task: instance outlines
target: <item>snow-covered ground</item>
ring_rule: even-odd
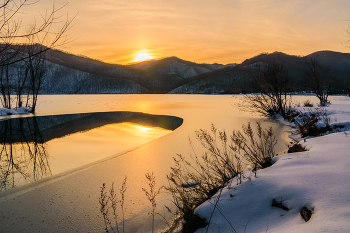
[[[213,215],[210,221],[209,230],[202,228],[195,232],[245,232],[249,233],[268,232],[350,232],[350,101],[350,97],[331,97],[331,105],[326,107],[327,111],[331,116],[331,123],[346,125],[340,132],[335,132],[322,136],[304,139],[299,142],[308,151],[281,155],[274,158],[275,162],[271,167],[258,171],[256,178],[252,175],[241,184],[223,190]],[[204,203],[196,209],[196,213],[209,220],[219,193],[210,200]],[[299,213],[304,206],[313,211],[311,219],[306,223]],[[284,204],[290,211],[271,206],[273,199]],[[299,108],[308,112],[308,108]]]
[[[31,113],[31,109],[26,107],[21,107],[17,108],[10,109],[4,108],[0,108],[0,116],[9,115],[27,114]]]

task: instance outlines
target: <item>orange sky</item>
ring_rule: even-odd
[[[344,29],[350,26],[350,1],[346,0],[178,0],[174,1],[166,0],[71,0],[62,12],[72,16],[78,12],[74,25],[69,34],[77,40],[59,48],[75,54],[81,54],[107,62],[123,64],[131,62],[139,51],[145,51],[156,57],[178,56],[183,59],[203,63],[228,63],[241,62],[245,59],[263,52],[270,52],[279,51],[295,55],[304,55],[321,50],[331,50],[349,53],[350,49],[344,46],[348,39]],[[51,7],[53,2],[49,0],[41,0],[29,12],[34,13]],[[63,0],[56,0],[55,5],[59,6],[67,2]]]

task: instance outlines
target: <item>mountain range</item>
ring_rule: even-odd
[[[150,94],[154,93],[161,94],[167,93],[178,94],[188,94],[192,93],[201,94],[228,94],[245,93],[250,92],[249,83],[250,78],[246,70],[253,65],[275,61],[282,62],[295,83],[298,84],[304,75],[307,59],[312,56],[317,56],[321,64],[329,68],[333,76],[337,78],[339,85],[333,89],[333,93],[339,93],[346,92],[345,87],[350,85],[350,54],[330,51],[321,51],[305,56],[301,56],[289,55],[281,52],[267,53],[260,54],[254,57],[247,59],[240,64],[200,64],[175,57],[169,57],[161,59],[152,60],[126,65],[110,64],[83,56],[74,55],[69,53],[58,50],[49,50],[46,54],[47,67],[48,67],[41,90],[41,94],[105,94],[109,93],[118,94]],[[306,91],[301,87],[296,86],[295,91]]]

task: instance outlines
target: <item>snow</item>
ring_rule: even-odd
[[[248,170],[245,175],[250,177],[241,184],[225,188],[219,193],[197,208],[195,212],[209,221],[216,202],[219,199],[208,229],[202,228],[195,232],[245,232],[249,233],[262,232],[348,232],[350,228],[350,152],[349,148],[350,142],[350,133],[349,129],[350,117],[350,97],[333,97],[330,105],[326,107],[327,111],[332,113],[331,124],[342,124],[346,127],[340,132],[334,132],[324,136],[302,139],[299,143],[308,150],[304,152],[280,155],[274,158],[275,162],[271,167],[258,171],[256,179]],[[304,206],[313,211],[311,219],[306,223],[299,213]],[[273,199],[286,205],[291,210],[287,211],[271,206]]]
[[[198,185],[198,183],[196,182],[186,182],[188,183],[184,183],[183,182],[182,187],[187,188],[193,187]]]
[[[0,108],[0,114],[1,116],[6,115],[14,115],[23,114],[27,114],[31,113],[31,109],[27,107],[20,107],[18,108],[9,109],[5,108]]]

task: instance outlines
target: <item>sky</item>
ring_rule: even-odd
[[[111,63],[126,64],[134,60],[139,53],[143,52],[155,58],[174,56],[199,63],[240,63],[246,59],[261,53],[278,51],[290,54],[303,56],[321,50],[330,50],[349,53],[350,49],[345,46],[348,40],[348,36],[345,29],[350,27],[350,1],[346,0],[175,0],[71,0],[59,13],[72,17],[77,14],[74,20],[74,25],[68,33],[75,40],[59,48],[74,54],[79,54]],[[41,0],[23,11],[31,12],[26,15],[35,15],[52,7],[53,1],[47,0]],[[68,2],[64,0],[54,0],[55,7],[62,6]]]

